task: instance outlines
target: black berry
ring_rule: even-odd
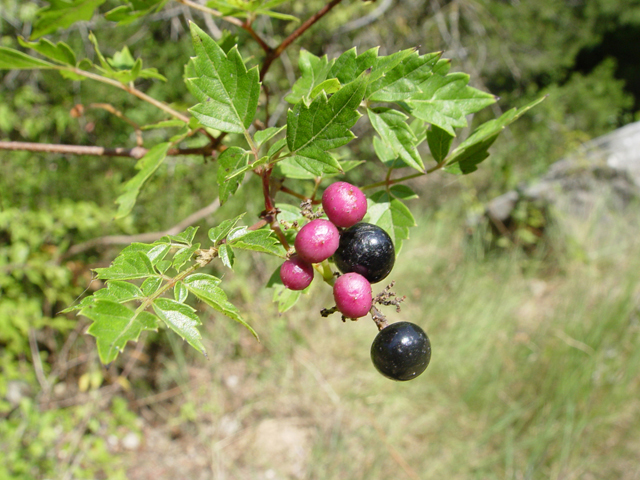
[[[381,374],[390,379],[400,381],[410,380],[420,375],[428,366],[431,355],[431,347],[429,339],[424,330],[417,325],[409,322],[398,322],[389,325],[381,330],[376,337],[371,347],[371,357],[374,365]]]
[[[393,243],[386,231],[375,225],[361,222],[343,231],[340,236],[339,246],[333,257],[337,268],[343,273],[355,272],[365,277],[371,283],[376,283],[384,279],[391,271],[395,262],[395,251]]]

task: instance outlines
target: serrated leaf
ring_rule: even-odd
[[[95,292],[93,296],[97,298],[114,301],[119,303],[123,303],[144,297],[144,295],[141,289],[133,283],[123,281],[111,280],[107,283],[106,287]]]
[[[243,325],[258,339],[258,336],[254,329],[244,321],[236,307],[228,301],[226,294],[218,285],[220,280],[210,275],[204,274],[195,274],[185,278],[184,283],[190,292],[216,310]]]
[[[115,218],[122,218],[128,215],[133,208],[141,188],[148,179],[160,166],[166,157],[168,151],[171,144],[167,142],[152,147],[138,162],[135,167],[140,171],[124,185],[125,192],[116,199],[116,202],[119,206]]]
[[[166,323],[169,328],[170,328],[197,350],[206,356],[206,351],[201,341],[201,336],[197,328],[201,323],[193,308],[185,304],[176,302],[176,301],[164,298],[158,298],[153,303],[153,308],[158,317]]]
[[[104,0],[50,0],[50,5],[38,11],[34,25],[31,34],[31,38],[38,38],[42,36],[55,31],[60,28],[66,28],[78,21],[87,21],[91,19],[96,9],[106,1]]]
[[[194,226],[189,226],[182,232],[178,234],[174,235],[168,235],[168,237],[171,241],[188,245],[191,245],[199,228],[200,227]]]
[[[424,172],[424,165],[420,156],[416,148],[417,139],[412,131],[406,121],[408,117],[400,112],[389,108],[375,108],[373,109],[368,109],[368,115],[372,125],[379,135],[381,139],[393,152],[396,157],[400,157],[406,164],[419,171]]]
[[[232,248],[228,244],[223,244],[219,246],[218,255],[224,265],[229,268],[233,269],[235,259],[235,255]]]
[[[330,78],[335,77],[343,84],[349,83],[353,81],[365,71],[370,69],[369,78],[369,83],[375,83],[401,62],[417,50],[413,48],[405,50],[386,56],[378,56],[379,47],[375,47],[366,51],[359,55],[355,47],[340,55],[336,60],[327,77]],[[370,95],[368,86],[365,98]]]
[[[231,173],[246,166],[249,161],[249,153],[240,147],[232,146],[223,151],[218,158],[219,167],[217,173],[217,181],[219,188],[219,196],[221,205],[225,203],[229,197],[235,194],[244,178],[244,174],[237,175],[230,179],[225,178]]]
[[[150,296],[154,294],[159,290],[163,283],[162,277],[156,276],[152,276],[145,279],[140,287],[145,296]]]
[[[268,229],[259,229],[261,230],[247,231],[237,235],[233,238],[229,235],[227,243],[235,248],[260,252],[267,253],[281,257],[284,257],[286,252],[275,236],[274,236],[272,231]]]
[[[362,100],[366,86],[367,75],[363,74],[359,79],[344,86],[329,99],[323,92],[308,106],[303,102],[299,102],[288,112],[287,123],[287,144],[292,157],[299,165],[315,175],[320,175],[325,172],[332,173],[342,170],[338,161],[326,151],[345,145],[356,136],[349,130],[361,116],[357,110]]]
[[[498,118],[484,123],[474,130],[474,132],[453,151],[445,168],[446,171],[456,174],[467,174],[477,170],[477,165],[483,161],[489,156],[488,149],[494,142],[502,131],[510,124],[519,118],[529,110],[544,100],[547,97],[542,97],[518,109],[514,108],[506,112]]]
[[[237,224],[243,217],[246,213],[243,213],[234,218],[226,220],[222,222],[217,226],[209,230],[208,234],[209,238],[214,245],[218,246],[223,239],[226,238],[229,233]]]
[[[413,52],[396,65],[382,77],[371,81],[367,89],[365,97],[371,101],[382,102],[396,102],[405,100],[420,92],[420,85],[429,79],[434,73],[434,69],[441,55],[441,52],[432,53],[420,56],[417,52]]]
[[[285,100],[290,103],[295,104],[299,103],[304,98],[309,97],[314,88],[326,80],[328,74],[335,60],[329,61],[326,55],[322,57],[318,57],[305,50],[301,50],[298,63],[300,71],[300,76],[293,85],[291,93],[286,96]]]
[[[188,290],[185,285],[181,282],[177,282],[175,286],[174,287],[174,297],[176,301],[180,303],[184,303],[186,300],[188,296]]]
[[[146,254],[141,252],[130,252],[132,253],[118,255],[109,268],[99,268],[95,269],[98,279],[109,280],[125,280],[145,278],[155,274],[153,266]]]
[[[0,47],[0,69],[4,70],[11,69],[46,69],[57,68],[54,64],[36,58],[14,49],[4,47]]]
[[[23,47],[30,48],[45,56],[50,59],[62,64],[76,66],[76,58],[75,54],[68,45],[62,42],[55,44],[46,39],[41,39],[37,42],[29,42],[19,36],[18,41]]]
[[[182,266],[192,258],[196,251],[200,248],[200,244],[196,244],[191,247],[180,249],[175,253],[173,260],[173,266],[178,272]]]
[[[128,341],[137,341],[141,332],[145,330],[157,330],[158,325],[156,316],[145,311],[135,312],[123,305],[112,301],[99,299],[81,310],[80,314],[85,316],[93,321],[87,332],[96,338],[98,352],[102,363],[107,364],[115,360],[119,352],[123,350]]]
[[[267,142],[284,130],[286,126],[280,127],[270,127],[263,130],[259,130],[255,132],[254,137],[254,142],[256,143],[256,147],[259,148],[265,143]]]
[[[436,162],[440,163],[445,159],[448,154],[452,144],[454,137],[450,134],[436,125],[432,125],[426,132],[428,144],[432,155]]]
[[[236,47],[231,49],[226,55],[220,46],[195,24],[191,23],[191,31],[195,50],[197,55],[193,65],[197,76],[186,81],[192,85],[197,97],[201,102],[189,110],[205,126],[229,133],[245,133],[253,121],[256,114],[260,89],[259,74],[257,66],[247,71],[245,64]]]
[[[166,255],[171,249],[171,245],[164,243],[162,244],[154,245],[147,253],[147,255],[151,261],[154,266],[160,261],[164,259]]]
[[[467,127],[466,116],[482,109],[496,102],[495,96],[468,86],[469,76],[463,73],[453,73],[445,76],[437,74],[431,76],[419,86],[421,91],[406,99],[406,103],[411,110],[411,114],[417,118],[440,127],[451,135],[455,136],[455,128]]]

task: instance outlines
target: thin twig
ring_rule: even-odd
[[[167,230],[159,232],[151,232],[134,235],[112,235],[100,237],[73,246],[63,255],[63,259],[73,256],[95,247],[113,245],[130,244],[136,242],[149,242],[154,241],[164,236],[178,234],[189,226],[216,212],[220,206],[219,199],[215,199],[212,203],[188,216],[177,224]]]
[[[330,11],[334,7],[339,4],[342,0],[333,0],[326,5],[303,23],[282,42],[279,46],[267,53],[260,72],[260,80],[262,81],[274,60],[278,58],[288,46],[292,43],[314,24]]]
[[[42,360],[40,356],[34,329],[30,327],[28,334],[32,358],[32,362],[34,366],[36,377],[43,391],[48,394],[50,387],[49,383],[46,378],[43,367]]]
[[[234,17],[229,16],[225,16],[220,12],[216,10],[200,4],[190,0],[176,0],[177,2],[192,8],[212,15],[228,22],[239,27],[244,28],[242,21]]]
[[[143,147],[143,142],[142,131],[140,127],[137,123],[130,119],[120,111],[110,104],[106,103],[92,103],[88,105],[89,108],[100,109],[105,110],[124,121],[134,128],[136,136],[136,142],[138,147]]]

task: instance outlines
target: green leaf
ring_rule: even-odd
[[[208,235],[212,243],[217,247],[224,238],[226,238],[229,233],[236,225],[239,221],[247,213],[242,213],[233,219],[229,219],[222,222],[217,226],[209,230]]]
[[[443,161],[449,153],[454,137],[444,130],[435,125],[433,125],[426,131],[428,146],[429,144],[430,151],[434,159],[439,163]]]
[[[431,53],[421,56],[416,52],[413,52],[383,76],[370,82],[365,97],[371,101],[382,102],[396,102],[405,100],[420,92],[420,85],[429,79],[434,73],[434,68],[441,56],[442,52]]]
[[[145,296],[149,297],[154,294],[159,290],[163,283],[162,277],[156,276],[152,276],[145,279],[140,287]]]
[[[162,244],[154,245],[151,249],[147,254],[153,265],[155,265],[160,261],[164,259],[166,255],[171,249],[171,245],[166,243],[160,243]]]
[[[393,152],[396,157],[400,157],[406,164],[419,171],[424,172],[424,165],[416,147],[417,140],[412,130],[406,122],[408,117],[400,112],[389,108],[377,108],[373,109],[368,109],[368,115],[371,123],[380,136],[382,140]]]
[[[221,244],[219,248],[218,253],[219,257],[224,265],[229,268],[233,269],[235,259],[235,255],[231,246],[225,244]]]
[[[286,312],[294,306],[300,298],[302,293],[301,291],[294,291],[289,289],[285,287],[281,284],[274,285],[274,290],[273,301],[277,303],[279,312],[282,313]]]
[[[481,125],[464,141],[452,152],[446,167],[444,169],[450,173],[459,174],[467,174],[477,170],[477,165],[483,161],[489,156],[488,149],[494,142],[502,131],[510,124],[519,118],[529,110],[544,100],[546,96],[538,99],[524,106],[519,109],[515,108],[506,112],[498,118],[487,122]]]
[[[218,158],[219,167],[217,173],[217,181],[219,188],[219,196],[221,205],[225,203],[229,197],[235,194],[244,178],[244,174],[237,175],[230,179],[225,178],[231,173],[247,165],[249,160],[249,153],[240,147],[232,146],[223,151]]]
[[[182,266],[192,258],[196,251],[200,248],[200,244],[196,244],[190,247],[181,249],[176,252],[173,259],[173,266],[178,272]]]
[[[104,0],[49,0],[50,5],[42,9],[37,13],[35,22],[31,34],[31,38],[38,38],[42,36],[55,31],[60,28],[67,28],[77,21],[90,21],[96,9],[106,1]]]
[[[329,61],[326,55],[320,58],[305,50],[301,50],[298,63],[300,71],[300,76],[293,85],[291,93],[286,96],[285,100],[290,103],[295,104],[299,103],[303,98],[307,98],[315,88],[328,78],[327,76],[333,65],[334,60]]]
[[[496,102],[495,96],[468,86],[469,76],[463,73],[453,73],[445,76],[437,74],[431,76],[419,86],[421,91],[406,99],[406,103],[411,110],[412,115],[424,121],[438,126],[455,137],[455,128],[467,127],[466,116],[482,109]]]
[[[332,78],[324,81],[318,85],[313,89],[309,95],[311,99],[315,98],[318,95],[323,91],[327,94],[332,94],[337,92],[341,87],[340,81],[336,78]]]
[[[410,187],[400,184],[393,185],[388,189],[393,197],[403,200],[418,198],[418,196]]]
[[[259,148],[266,142],[270,140],[286,128],[286,125],[281,127],[270,127],[263,130],[259,130],[255,132],[254,137],[254,142],[256,143],[256,147]]]
[[[75,67],[76,65],[76,58],[75,54],[68,45],[62,42],[55,44],[46,39],[41,39],[37,42],[29,42],[19,36],[18,41],[23,47],[30,48],[47,57],[50,59],[62,64],[69,65]]]
[[[293,159],[303,168],[316,175],[341,171],[341,167],[338,161],[326,151],[345,145],[356,136],[349,130],[361,116],[357,110],[362,100],[366,87],[367,75],[363,74],[359,79],[346,85],[328,99],[323,91],[308,107],[304,102],[299,102],[288,112],[287,125],[287,144]]]
[[[205,274],[194,274],[187,277],[184,282],[189,291],[216,310],[243,325],[258,339],[258,336],[254,329],[244,321],[236,307],[228,301],[226,294],[218,285],[221,279]]]
[[[246,133],[256,114],[260,89],[259,74],[257,66],[247,71],[245,64],[236,47],[231,49],[226,55],[220,46],[195,24],[191,23],[191,31],[195,50],[197,55],[193,64],[197,78],[188,78],[187,83],[191,85],[200,103],[189,110],[205,126],[229,133]]]
[[[391,237],[397,252],[401,249],[402,241],[409,238],[409,228],[416,226],[415,219],[409,209],[399,199],[390,197],[386,191],[378,191],[369,197],[369,206],[367,214],[368,221],[384,229]]]
[[[144,295],[141,289],[132,283],[123,281],[112,280],[107,283],[107,287],[99,290],[94,293],[94,297],[112,301],[122,303],[142,298]]]
[[[188,296],[188,290],[185,285],[181,282],[177,282],[174,287],[174,297],[176,301],[180,303],[184,303],[186,300]]]
[[[167,142],[152,147],[136,164],[136,168],[140,171],[124,185],[125,192],[116,199],[116,202],[119,206],[115,218],[122,218],[128,215],[132,210],[142,186],[151,175],[157,170],[164,160],[171,144]]]
[[[0,69],[4,70],[11,69],[46,69],[57,68],[54,64],[36,58],[14,49],[4,47],[0,47]]]
[[[379,137],[374,136],[373,141],[374,150],[376,155],[383,164],[388,168],[400,168],[408,166],[402,159],[398,157],[390,146]]]
[[[171,241],[188,245],[191,245],[199,228],[200,227],[189,226],[186,230],[176,235],[169,235],[168,237]]]
[[[330,78],[335,77],[343,84],[350,83],[360,76],[365,70],[370,70],[369,75],[369,84],[374,83],[385,76],[386,74],[409,56],[415,53],[415,48],[405,50],[386,56],[378,56],[379,47],[372,48],[359,55],[355,47],[340,55],[336,60],[327,77]],[[366,99],[370,94],[369,85],[365,97]]]
[[[197,328],[201,323],[193,308],[185,304],[166,298],[158,298],[153,303],[153,308],[158,317],[164,321],[167,325],[170,328],[197,350],[206,356],[206,352],[204,346],[201,341],[201,335]]]
[[[175,119],[167,120],[163,121],[153,124],[142,126],[140,130],[148,130],[164,128],[172,128],[177,127],[179,128],[184,127],[185,123],[181,120]]]
[[[135,63],[135,60],[131,54],[129,48],[125,45],[121,51],[117,51],[112,58],[107,60],[112,67],[117,70],[129,70],[133,68]]]
[[[118,353],[122,351],[128,341],[137,341],[141,332],[145,330],[157,330],[158,323],[156,315],[143,311],[133,311],[121,304],[112,301],[99,299],[79,312],[93,321],[87,332],[96,338],[98,352],[102,363],[107,364],[116,359]]]
[[[245,228],[234,232],[227,237],[227,244],[239,249],[248,250],[266,253],[278,256],[284,258],[286,252],[273,233],[270,229],[263,229],[250,231]]]
[[[128,280],[148,277],[156,273],[150,260],[146,254],[142,252],[123,253],[120,254],[108,268],[96,268],[97,278],[105,280]]]

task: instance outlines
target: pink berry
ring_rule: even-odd
[[[309,263],[318,263],[327,259],[333,255],[337,249],[339,244],[339,233],[336,227],[332,223],[327,220],[321,219],[316,219],[303,226],[296,236],[295,243],[295,249],[300,258]]]
[[[333,293],[337,308],[343,315],[349,318],[358,318],[366,315],[372,307],[372,291],[371,284],[360,274],[351,272],[340,276],[336,281],[333,288]]]
[[[346,182],[335,182],[328,187],[324,192],[322,196],[322,203],[324,211],[331,222],[338,227],[348,228],[362,220],[367,211],[367,201],[365,196],[359,188]]]
[[[283,263],[280,270],[280,277],[284,285],[291,290],[303,290],[311,284],[314,274],[313,266],[295,255]]]

